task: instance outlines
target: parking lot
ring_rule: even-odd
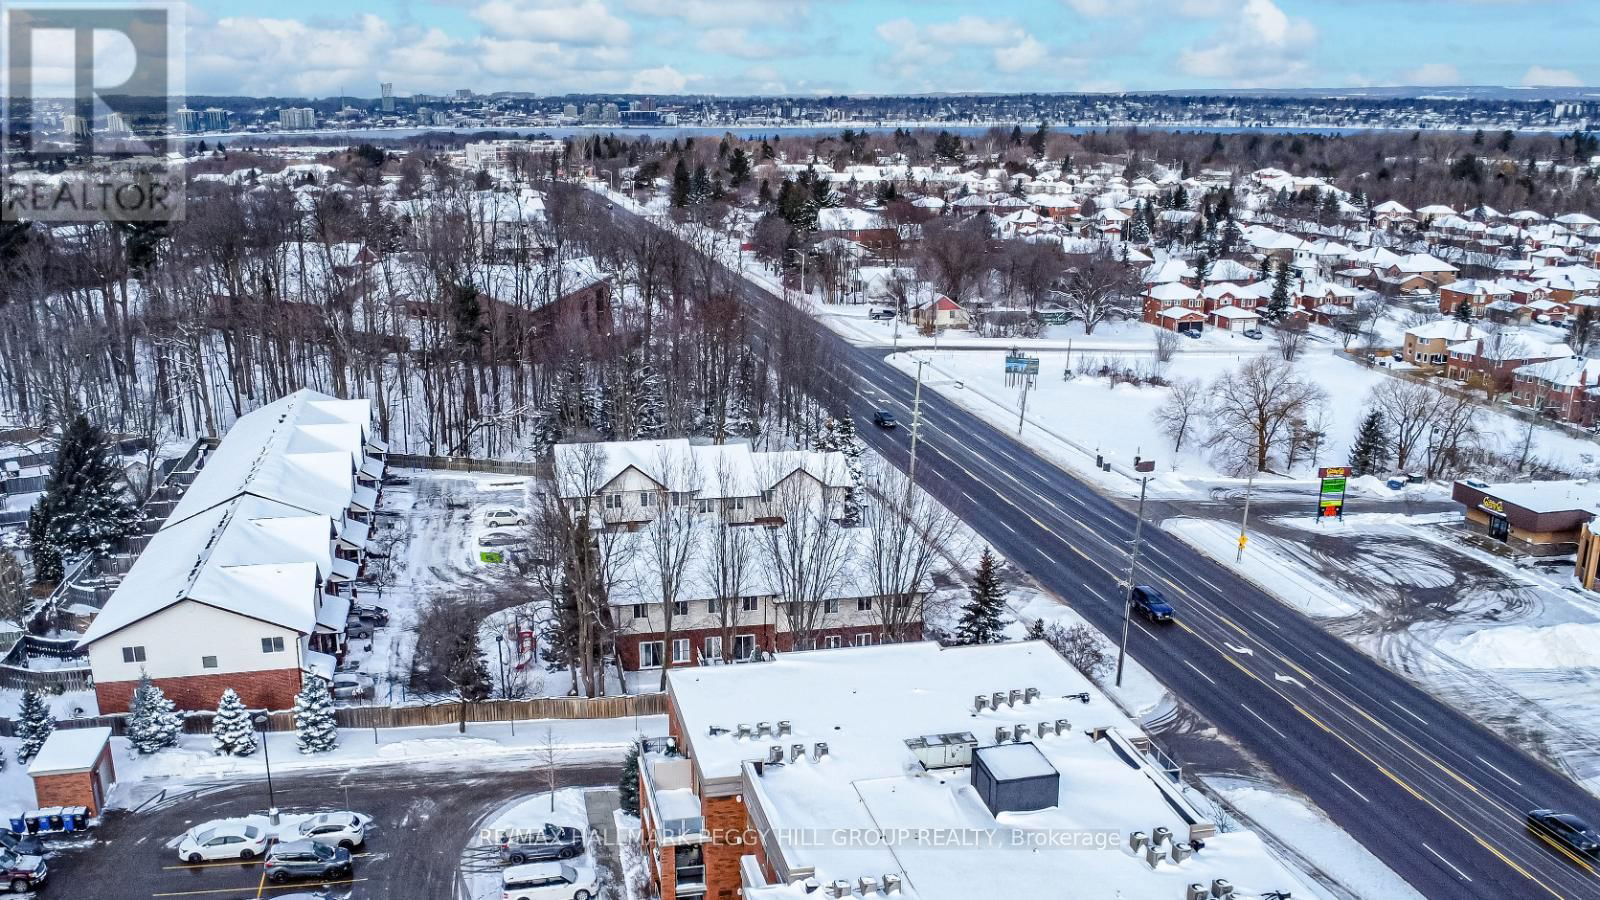
[[[177,857],[174,840],[194,825],[210,820],[259,813],[267,806],[265,781],[249,780],[187,784],[164,795],[143,787],[133,800],[145,802],[142,809],[112,811],[93,834],[95,840],[50,853],[47,896],[77,896],[99,900],[147,900],[151,898],[276,898],[306,894],[331,900],[389,900],[394,897],[445,900],[459,896],[462,865],[484,819],[514,799],[546,789],[543,773],[534,771],[528,759],[513,757],[479,762],[454,761],[308,772],[275,779],[275,799],[285,813],[348,808],[374,817],[367,843],[355,853],[352,878],[321,884],[311,881],[277,885],[265,881],[261,862],[182,863]],[[559,770],[560,786],[614,785],[619,769],[615,765],[576,765]]]

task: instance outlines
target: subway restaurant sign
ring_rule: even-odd
[[[1319,517],[1341,517],[1344,503],[1348,477],[1352,474],[1348,467],[1324,467],[1319,470],[1320,485],[1318,513]]]

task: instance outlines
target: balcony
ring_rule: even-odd
[[[687,758],[647,754],[641,760],[640,769],[646,795],[646,810],[661,845],[691,845],[708,840],[699,797],[692,787],[692,765]]]

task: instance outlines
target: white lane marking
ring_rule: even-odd
[[[1246,704],[1240,702],[1240,706],[1282,739],[1287,741],[1288,737],[1284,733],[1274,726],[1263,717]]]
[[[1132,622],[1133,625],[1148,636],[1153,640],[1159,640],[1158,636],[1141,625],[1136,622]]]
[[[1251,613],[1274,628],[1281,630],[1281,626],[1271,620],[1261,613],[1254,610],[1250,610]]]
[[[1282,683],[1292,684],[1296,686],[1303,687],[1303,683],[1298,679],[1293,676],[1286,675],[1274,672],[1274,676],[1275,680]]]
[[[1316,651],[1313,651],[1315,655],[1321,658],[1330,665],[1347,675],[1353,675],[1350,671],[1320,652]]]
[[[1398,709],[1415,719],[1423,725],[1428,725],[1427,721],[1409,709],[1398,702],[1391,699],[1389,702]]]
[[[1230,643],[1224,642],[1224,646],[1233,653],[1244,655],[1254,655],[1253,649],[1246,647],[1241,647],[1235,646]]]
[[[1501,776],[1511,783],[1520,787],[1522,783],[1480,756],[1477,756],[1478,761]]]
[[[1360,792],[1336,773],[1330,771],[1330,775],[1337,780],[1344,786],[1358,797],[1364,801],[1370,803],[1370,799]]]
[[[1468,882],[1472,881],[1471,877],[1435,850],[1425,842],[1422,842],[1422,846],[1464,880]]]
[[[1184,664],[1207,681],[1213,685],[1217,685],[1217,682],[1208,675],[1193,665],[1193,663],[1186,659],[1187,660],[1183,660]]]

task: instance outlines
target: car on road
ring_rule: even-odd
[[[567,860],[584,853],[584,841],[582,832],[578,828],[545,823],[540,829],[518,829],[503,831],[500,836],[500,854],[502,861],[513,865],[552,860]]]
[[[321,879],[325,880],[349,878],[353,873],[353,863],[350,850],[342,847],[332,847],[310,840],[297,840],[286,843],[275,844],[267,854],[264,869],[266,879],[276,884],[281,884],[298,879]]]
[[[1589,859],[1600,859],[1600,832],[1576,815],[1548,809],[1537,809],[1528,812],[1526,818],[1528,830],[1543,839]]]
[[[222,821],[202,824],[190,829],[181,840],[178,847],[178,856],[180,860],[191,863],[224,860],[251,860],[265,853],[269,844],[269,837],[264,829],[252,824]]]
[[[48,877],[48,868],[43,858],[36,854],[24,854],[0,850],[0,884],[4,885],[13,893],[22,893],[35,890],[43,885]]]
[[[1149,621],[1156,623],[1168,623],[1173,621],[1175,610],[1158,588],[1147,585],[1136,585],[1133,590],[1131,601],[1133,610]]]
[[[886,320],[892,320],[896,318],[896,314],[893,310],[883,309],[877,309],[869,312],[869,319],[881,321]]]
[[[897,424],[897,420],[893,413],[885,410],[878,410],[874,412],[873,419],[874,425],[883,428],[895,428]]]
[[[372,697],[375,692],[375,681],[368,676],[351,672],[334,673],[331,690],[334,697],[338,699],[364,699]]]
[[[538,863],[511,867],[502,871],[502,900],[589,900],[598,893],[595,870],[559,863]]]
[[[1260,340],[1264,337],[1263,332],[1259,329],[1254,328],[1243,331],[1242,334],[1247,338],[1253,340]]]
[[[349,811],[322,812],[299,823],[297,830],[299,837],[321,844],[349,849],[358,848],[364,844],[370,817]]]
[[[486,524],[492,528],[527,525],[527,520],[525,515],[513,509],[507,508],[498,508],[489,511],[486,515]]]

